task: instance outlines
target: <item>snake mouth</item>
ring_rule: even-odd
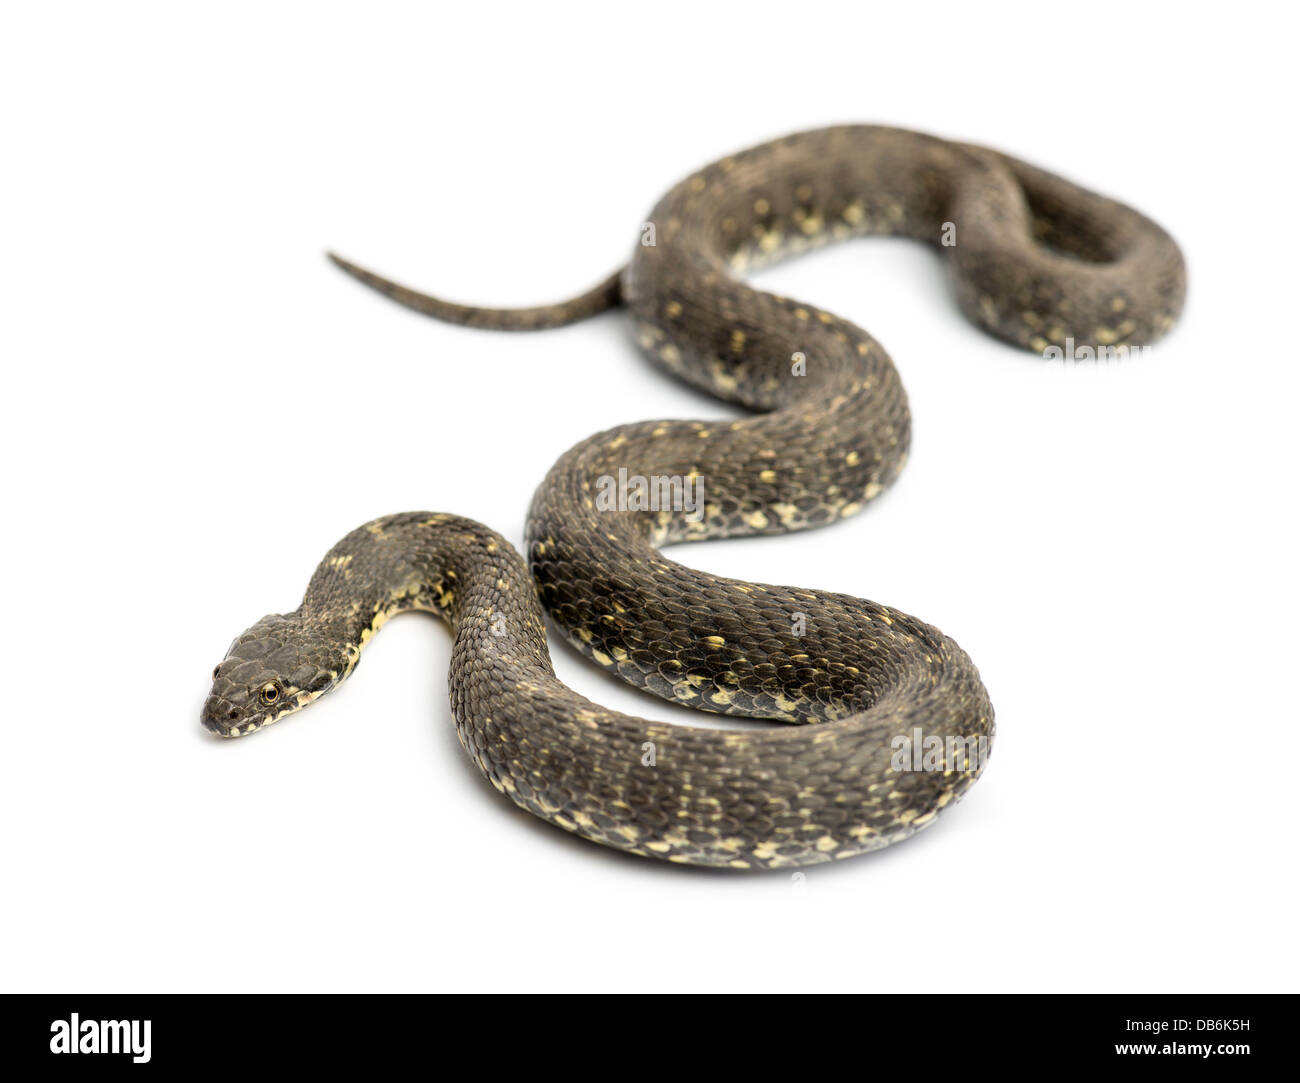
[[[205,709],[202,719],[203,726],[211,733],[224,740],[245,736],[262,729],[274,722],[276,718],[267,718],[242,721],[232,721],[228,722],[222,719],[212,719]]]
[[[229,706],[219,701],[214,702],[215,697],[210,697],[202,712],[201,721],[205,729],[216,736],[225,739],[243,736],[255,731],[264,725],[266,721],[257,719],[246,721],[240,720],[237,712],[232,712]]]
[[[281,719],[296,712],[320,696],[320,692],[298,692],[290,697],[287,706],[276,713],[242,721],[238,711],[225,699],[215,694],[209,696],[204,706],[201,717],[202,724],[210,732],[224,740],[248,735],[270,726]]]

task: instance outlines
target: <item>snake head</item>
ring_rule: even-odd
[[[238,737],[254,732],[298,710],[342,681],[356,659],[291,613],[267,615],[234,640],[225,657],[213,671],[213,685],[202,710],[202,722],[206,728],[222,737]]]

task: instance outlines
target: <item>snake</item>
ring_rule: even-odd
[[[1171,236],[1140,212],[996,150],[896,128],[854,125],[800,132],[721,158],[673,186],[642,224],[626,266],[585,293],[557,304],[511,309],[464,305],[406,288],[331,253],[339,268],[403,305],[450,323],[500,330],[544,330],[622,307],[631,318],[640,350],[689,386],[746,409],[739,419],[669,419],[619,425],[587,438],[560,457],[538,487],[526,517],[525,558],[492,528],[451,513],[411,512],[380,517],[347,534],[318,564],[297,610],[265,616],[236,638],[214,671],[201,722],[220,737],[243,737],[300,710],[348,679],[367,641],[396,613],[421,609],[444,619],[453,635],[449,674],[451,711],[460,743],[490,784],[518,807],[577,837],[638,856],[685,865],[741,870],[807,867],[878,850],[922,831],[961,799],[985,769],[995,733],[993,706],[974,663],[952,638],[898,608],[828,590],[755,583],[707,573],[670,560],[661,550],[683,542],[798,532],[854,516],[889,487],[905,464],[912,436],[908,403],[896,366],[878,340],[844,317],[746,283],[750,270],[830,242],[870,235],[903,236],[930,244],[947,264],[961,310],[986,333],[1044,356],[1079,342],[1120,354],[1168,332],[1182,309],[1187,282],[1183,256]],[[545,615],[580,653],[630,685],[670,702],[751,722],[705,726],[650,720],[610,710],[575,692],[554,674]]]

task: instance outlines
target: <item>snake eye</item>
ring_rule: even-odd
[[[220,667],[219,663],[214,669],[212,675],[213,680],[217,679]]]
[[[280,693],[279,689],[275,683],[269,683],[260,690],[260,698],[262,703],[269,706],[278,700]]]

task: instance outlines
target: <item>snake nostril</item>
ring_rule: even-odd
[[[228,718],[232,720],[238,717],[238,711],[232,708],[228,713]]]

